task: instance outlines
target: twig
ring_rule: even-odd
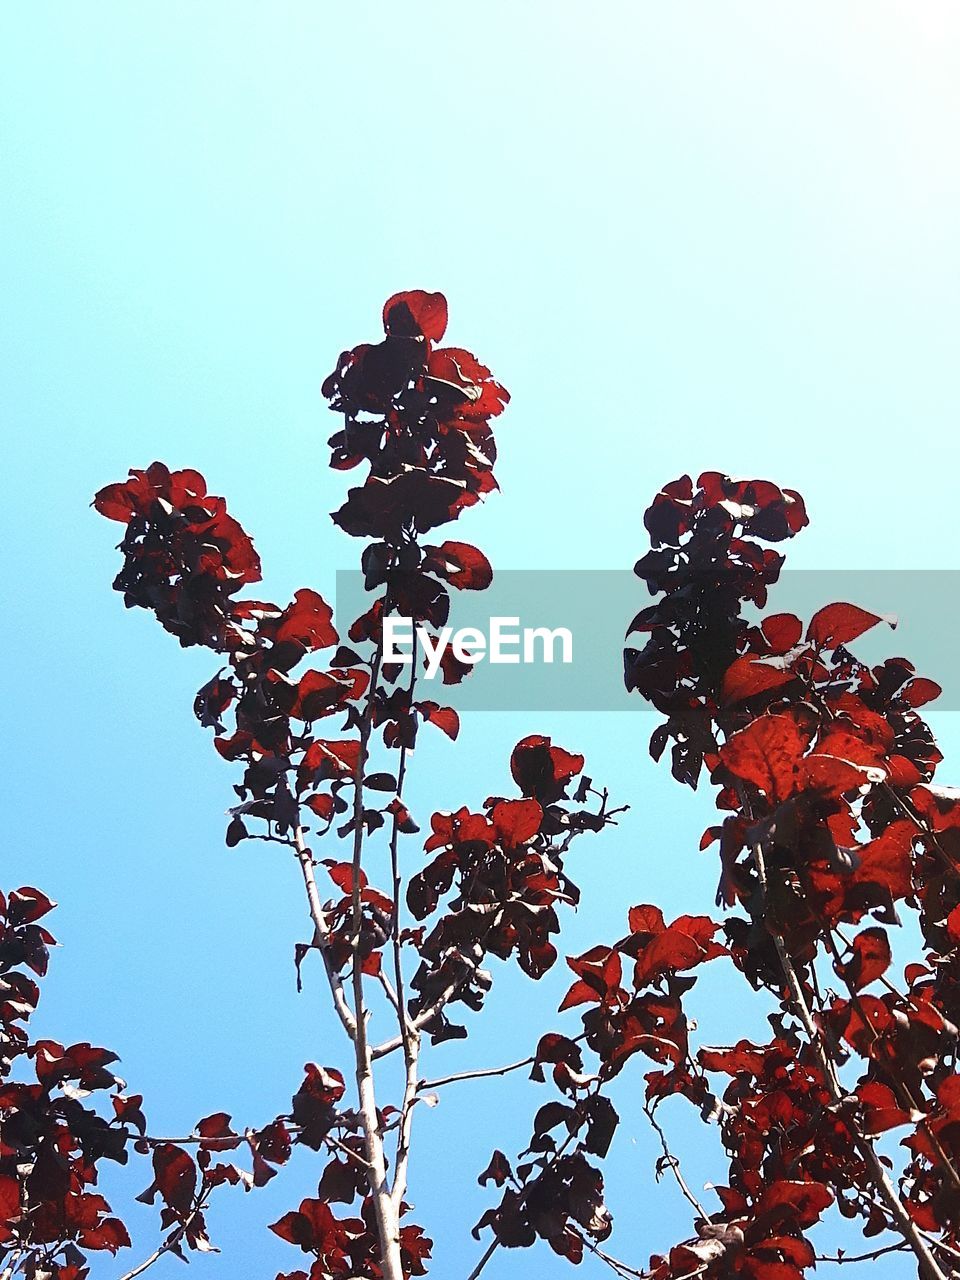
[[[415,1031],[419,1031],[436,1017],[451,999],[464,985],[468,981],[476,966],[470,965],[464,959],[465,969],[455,980],[451,982],[430,1006],[408,1021],[411,1028]],[[386,1056],[403,1046],[403,1038],[398,1035],[373,1048],[370,1053],[373,1060]]]
[[[369,1163],[355,1151],[348,1147],[335,1136],[331,1133],[327,1133],[324,1137],[324,1141],[333,1147],[338,1149],[359,1165],[366,1169],[371,1169]]]
[[[706,1222],[710,1220],[709,1215],[691,1191],[682,1174],[678,1158],[671,1152],[664,1130],[656,1119],[653,1111],[649,1103],[644,1103],[644,1110],[652,1126],[658,1135],[665,1158],[683,1195],[699,1215],[702,1221]]]
[[[314,944],[321,953],[335,1008],[349,1038],[355,1041],[357,1030],[356,1021],[347,1002],[342,980],[333,963],[329,950],[329,927],[322,905],[316,879],[313,858],[305,842],[303,827],[298,825],[294,834],[295,844],[306,890],[311,917],[315,928]]]
[[[467,1278],[467,1280],[476,1280],[480,1276],[486,1265],[497,1249],[499,1245],[499,1240],[496,1235],[476,1265]]]
[[[835,1255],[819,1254],[815,1257],[817,1262],[834,1263],[838,1265],[876,1260],[881,1257],[894,1252],[909,1252],[909,1247],[904,1241],[869,1252],[855,1255],[839,1252]]]
[[[187,1217],[173,1233],[147,1258],[141,1263],[121,1276],[118,1280],[132,1280],[142,1274],[167,1253],[175,1249],[197,1217],[202,1211],[206,1203],[204,1195],[201,1195],[194,1207]]]
[[[637,1278],[637,1280],[648,1280],[649,1273],[636,1269],[607,1253],[580,1231],[578,1232],[583,1244],[597,1257],[609,1267],[618,1275],[625,1278]]]
[[[500,1067],[465,1071],[432,1080],[421,1080],[418,1085],[418,1092],[427,1092],[453,1083],[476,1079],[502,1076],[525,1067],[533,1065],[536,1060],[535,1056],[530,1056],[519,1061]]]

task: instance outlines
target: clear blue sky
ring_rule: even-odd
[[[380,302],[399,287],[442,289],[451,300],[451,335],[490,363],[515,396],[499,429],[501,494],[461,524],[501,568],[624,568],[645,548],[640,512],[662,481],[710,467],[768,477],[805,493],[813,521],[790,555],[799,568],[955,568],[957,501],[960,11],[945,3],[513,4],[63,3],[35,0],[0,13],[0,315],[5,481],[0,517],[6,586],[4,886],[35,881],[62,902],[53,926],[63,942],[46,985],[37,1028],[62,1040],[89,1039],[116,1048],[132,1089],[145,1093],[152,1130],[183,1131],[214,1109],[257,1124],[284,1107],[304,1061],[337,1062],[340,1043],[317,984],[294,994],[291,944],[308,930],[294,869],[256,843],[227,852],[221,835],[233,777],[191,718],[192,695],[214,665],[204,653],[184,652],[146,616],[127,614],[111,591],[117,533],[87,507],[94,489],[155,458],[202,470],[256,537],[271,598],[308,584],[332,592],[334,569],[351,566],[357,548],[329,524],[344,478],[327,471],[321,381],[342,346],[375,335]],[[585,849],[573,871],[589,891],[565,938],[570,952],[617,934],[631,902],[661,901],[668,911],[712,909],[715,863],[695,852],[710,798],[691,798],[644,757],[649,717],[473,715],[456,750],[437,740],[418,750],[412,800],[419,811],[477,801],[505,784],[508,747],[525,732],[542,731],[587,755],[589,771],[635,807],[618,833]],[[465,1276],[478,1252],[467,1231],[488,1201],[473,1182],[494,1147],[521,1143],[544,1092],[513,1077],[508,1087],[468,1085],[419,1118],[413,1200],[436,1244],[435,1276]],[[616,1253],[638,1264],[688,1231],[689,1214],[673,1187],[650,1182],[657,1151],[639,1109],[639,1061],[616,1092],[623,1121],[608,1168]],[[210,1221],[223,1255],[195,1261],[199,1275],[268,1278],[298,1257],[262,1229],[315,1184],[316,1169],[302,1161],[257,1196],[221,1195]],[[501,976],[468,1051],[483,1066],[524,1056],[565,985],[559,972],[538,986]],[[724,977],[710,972],[700,1001],[714,1039],[754,1031],[756,1015],[729,1003]],[[680,1103],[664,1108],[696,1185],[723,1172]],[[500,1257],[490,1276],[562,1275],[565,1265],[546,1252]],[[138,1208],[136,1260],[153,1248],[155,1218]],[[939,727],[956,769],[960,740],[946,715]],[[437,1068],[463,1064],[458,1048],[436,1053]],[[95,1280],[126,1269],[110,1259],[94,1263]]]

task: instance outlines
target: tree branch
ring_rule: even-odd
[[[499,1239],[495,1236],[476,1265],[467,1278],[467,1280],[475,1280],[479,1277],[489,1261],[499,1246]]]
[[[352,980],[354,1025],[355,1073],[366,1156],[369,1167],[367,1176],[376,1223],[384,1280],[403,1280],[399,1235],[399,1218],[388,1186],[382,1134],[380,1130],[372,1068],[372,1055],[367,1036],[367,1011],[364,998],[362,968],[359,955],[362,920],[361,878],[364,829],[363,786],[383,652],[381,639],[378,643],[371,671],[371,678],[365,709],[360,723],[358,756],[354,773],[352,918],[353,946]]]
[[[427,1092],[454,1083],[469,1080],[502,1076],[531,1065],[536,1061],[535,1056],[530,1056],[516,1062],[499,1067],[464,1071],[428,1081],[422,1079],[418,1084],[418,1093]],[[579,1036],[575,1042],[582,1040],[584,1036]]]
[[[394,811],[390,839],[390,859],[393,887],[394,909],[391,933],[397,1001],[397,1013],[405,1067],[405,1085],[397,1140],[396,1163],[392,1194],[398,1212],[406,1190],[413,1112],[417,1091],[417,1075],[420,1044],[419,1031],[411,1026],[407,1013],[402,964],[402,947],[400,939],[400,908],[402,883],[399,865],[399,847],[400,819],[398,813]],[[397,781],[397,800],[401,802],[406,774],[408,752],[405,744],[401,747]],[[416,631],[414,632],[408,695],[411,703],[416,683],[418,654]]]
[[[644,1103],[644,1109],[649,1121],[656,1132],[659,1138],[665,1160],[669,1166],[682,1193],[688,1202],[698,1213],[702,1221],[709,1222],[709,1215],[691,1191],[682,1174],[679,1159],[671,1152],[664,1130],[656,1119],[652,1108],[649,1103]]]
[[[356,1039],[356,1021],[348,1005],[341,977],[332,963],[329,950],[329,928],[322,905],[316,879],[313,858],[305,843],[303,826],[298,825],[294,833],[294,840],[307,894],[311,918],[315,929],[314,944],[321,953],[335,1009],[350,1040]]]
[[[909,1252],[909,1247],[904,1241],[869,1252],[855,1255],[849,1255],[839,1252],[835,1255],[817,1254],[816,1262],[834,1263],[839,1265],[876,1260],[881,1257],[894,1252]]]
[[[147,1258],[141,1263],[121,1276],[118,1280],[132,1280],[141,1275],[162,1257],[175,1249],[194,1221],[201,1212],[205,1206],[205,1200],[202,1194],[188,1216],[166,1240]]]

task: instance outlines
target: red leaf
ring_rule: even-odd
[[[911,1122],[911,1115],[900,1107],[895,1094],[888,1086],[876,1081],[869,1081],[859,1085],[856,1093],[864,1109],[864,1129],[869,1134],[879,1134],[897,1126]]]
[[[720,751],[720,758],[725,767],[737,777],[753,785],[771,800],[777,802],[784,800],[795,791],[800,760],[809,742],[809,734],[802,732],[792,716],[782,715],[762,716],[732,736]]]
[[[131,1241],[126,1228],[122,1222],[115,1218],[104,1218],[95,1227],[82,1231],[79,1237],[79,1243],[85,1248],[93,1250],[109,1250],[111,1254],[116,1254],[119,1249],[125,1247],[130,1247]]]
[[[552,804],[563,795],[567,783],[583,770],[584,760],[582,755],[573,754],[559,747],[553,746],[550,738],[539,735],[532,735],[519,742],[512,752],[510,762],[511,774],[524,795],[534,797],[545,805]]]
[[[758,694],[791,682],[796,678],[792,671],[773,665],[769,662],[749,655],[742,655],[733,662],[724,675],[722,685],[722,701],[729,704],[741,701]]]
[[[645,904],[632,907],[628,913],[628,922],[631,933],[642,933],[659,934],[665,930],[666,924],[662,911],[654,905]]]
[[[385,332],[390,335],[408,337],[421,335],[433,341],[441,340],[447,327],[448,317],[447,301],[442,293],[431,293],[421,290],[411,290],[394,294],[385,304],[383,310],[383,320]]]
[[[917,708],[934,700],[942,694],[942,688],[935,681],[925,678],[917,678],[908,682],[900,691],[900,696],[913,708]]]
[[[424,571],[442,577],[455,588],[469,590],[484,590],[491,584],[493,571],[489,561],[483,553],[470,544],[454,541],[446,541],[438,547],[425,547]]]
[[[354,881],[353,866],[351,862],[345,862],[335,863],[328,860],[324,863],[332,881],[346,895],[352,894]],[[366,888],[368,883],[366,874],[361,868],[360,873],[360,887],[361,891]]]
[[[635,956],[634,985],[638,989],[647,985],[663,974],[691,968],[724,954],[726,949],[712,941],[720,926],[706,917],[682,916],[668,926],[664,925],[663,917],[658,908],[649,906],[633,907],[628,915],[633,936],[622,949]]]
[[[325,821],[329,821],[333,817],[335,804],[333,795],[322,793],[317,793],[306,798],[305,803],[317,817]]]
[[[871,1056],[878,1041],[893,1025],[892,1015],[882,1000],[870,995],[861,995],[856,1002],[835,1001],[831,1011],[839,1021],[843,1038],[862,1056]]]
[[[937,1089],[937,1100],[951,1123],[960,1123],[960,1075],[954,1074],[944,1079]]]
[[[478,1182],[482,1187],[491,1179],[497,1187],[501,1187],[512,1175],[511,1165],[502,1151],[495,1150],[486,1169],[478,1178]]]
[[[11,924],[16,925],[35,922],[55,908],[57,904],[41,891],[33,887],[25,886],[10,892],[7,904],[7,917]]]
[[[369,683],[369,673],[356,669],[335,674],[313,670],[306,671],[298,683],[296,701],[289,711],[292,716],[305,721],[312,721],[345,709],[348,702],[359,699],[365,691]]]
[[[860,991],[885,973],[892,963],[892,953],[886,932],[880,927],[866,929],[857,935],[852,944],[854,954],[852,959],[844,968],[844,975],[852,984],[855,991]]]
[[[320,769],[322,776],[351,775],[355,773],[359,759],[360,743],[356,740],[329,741],[317,739],[311,744],[303,758],[301,769],[308,775]]]
[[[878,615],[848,603],[835,603],[822,608],[812,618],[807,631],[807,638],[822,649],[833,649],[840,645],[846,645],[880,622],[885,621],[895,628],[896,621],[895,617]]]
[[[501,801],[493,807],[491,818],[498,838],[510,847],[514,848],[528,841],[539,831],[543,818],[543,811],[537,800]]]
[[[274,637],[277,643],[298,642],[310,651],[330,646],[337,642],[338,635],[332,624],[332,611],[320,595],[309,589],[302,589],[295,592],[294,601],[285,609],[278,622]]]
[[[757,1209],[757,1217],[776,1207],[790,1208],[798,1226],[802,1228],[813,1226],[818,1220],[822,1211],[833,1203],[833,1195],[825,1185],[813,1182],[780,1181],[772,1184],[763,1191]]]
[[[415,704],[425,720],[435,725],[454,741],[457,737],[461,726],[458,714],[453,708],[440,706],[437,702],[425,701]]]
[[[622,962],[619,953],[614,949],[601,946],[593,948],[579,957],[567,957],[567,966],[581,979],[571,987],[560,1006],[560,1011],[578,1004],[590,1001],[604,1002],[618,995],[622,978]]]
[[[723,1072],[732,1076],[741,1073],[757,1076],[764,1070],[768,1048],[755,1046],[751,1042],[742,1039],[731,1049],[717,1049],[701,1048],[698,1053],[699,1061],[706,1071]]]
[[[156,1188],[167,1205],[182,1215],[191,1209],[197,1181],[197,1169],[191,1155],[171,1143],[164,1143],[154,1148],[153,1161]]]
[[[912,848],[916,830],[910,819],[901,819],[892,823],[874,840],[870,842],[860,850],[860,861],[852,877],[854,884],[876,884],[887,890],[895,900],[906,898],[912,891]]]
[[[7,1224],[17,1220],[20,1215],[20,1185],[16,1178],[6,1175],[0,1175],[0,1224]]]
[[[802,633],[802,622],[793,614],[783,613],[768,616],[761,622],[761,629],[773,653],[781,655],[793,648],[799,643]]]
[[[600,1002],[600,995],[595,988],[582,981],[578,981],[572,985],[559,1006],[559,1013],[583,1003]]]

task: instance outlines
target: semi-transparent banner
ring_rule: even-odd
[[[616,570],[498,570],[490,587],[483,592],[451,591],[450,613],[438,645],[435,634],[417,637],[417,650],[429,660],[435,674],[418,676],[420,696],[451,701],[464,710],[510,710],[637,711],[647,706],[639,696],[625,692],[623,677],[623,647],[643,648],[643,635],[625,636],[635,614],[656,600],[632,572]],[[939,682],[944,692],[931,709],[960,710],[960,675],[955,657],[960,627],[960,571],[785,570],[771,592],[763,613],[794,613],[805,623],[824,605],[843,600],[897,621],[896,629],[882,622],[850,646],[856,656],[871,664],[893,656],[907,658],[920,674]],[[341,570],[337,575],[337,620],[357,617],[368,609],[376,596],[365,592],[361,573]],[[446,649],[473,657],[473,671],[454,689],[444,686],[441,659]],[[412,627],[399,618],[391,624],[390,645],[399,662],[413,649]],[[751,621],[763,615],[747,604],[743,615]]]

